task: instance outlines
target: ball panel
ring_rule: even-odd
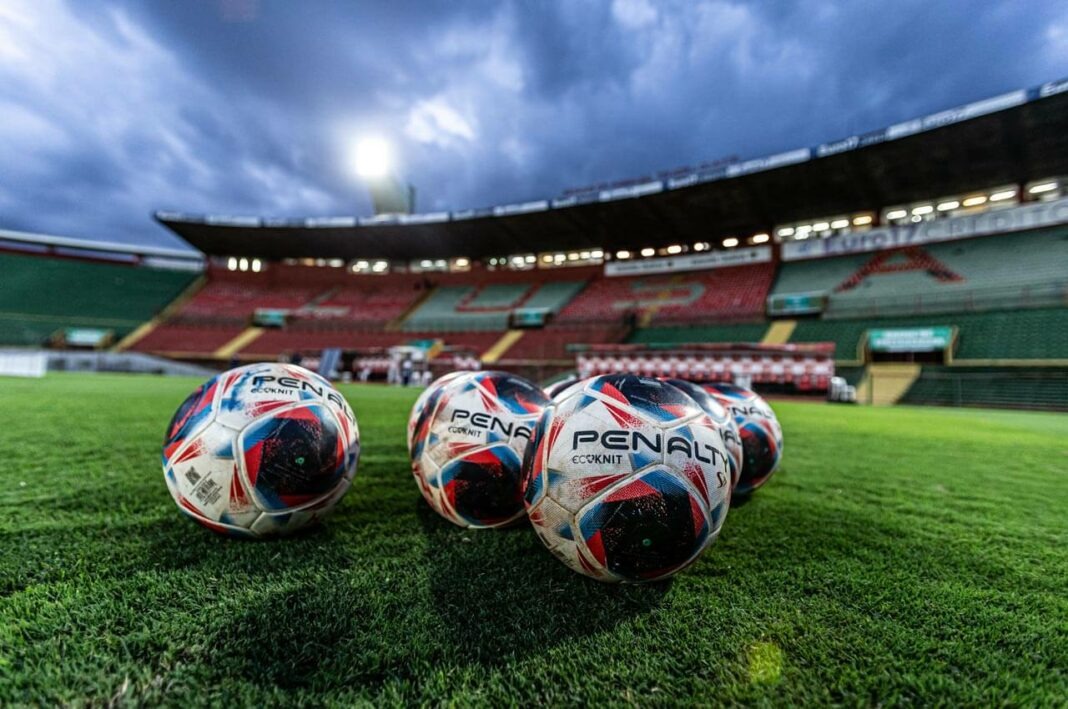
[[[597,562],[629,582],[653,580],[673,573],[694,558],[709,541],[709,523],[702,503],[679,481],[671,470],[662,468],[644,473],[611,490],[593,502],[578,515],[583,543]]]
[[[249,421],[295,403],[306,402],[322,402],[332,395],[335,406],[347,408],[347,403],[325,379],[301,367],[271,363],[245,365],[222,374],[219,394],[217,420],[235,428],[241,428]]]
[[[462,455],[444,466],[436,478],[444,503],[455,515],[469,526],[486,527],[505,525],[523,514],[523,501],[520,488],[521,462],[516,452],[506,445],[496,445]]]
[[[165,467],[170,458],[182,445],[187,440],[211,422],[215,411],[213,404],[218,387],[218,377],[214,377],[207,382],[199,386],[179,407],[169,423],[163,447],[163,463]]]
[[[683,392],[659,379],[626,374],[598,376],[586,386],[586,391],[597,394],[609,405],[610,409],[622,409],[631,414],[636,413],[646,420],[661,424],[671,424],[697,415],[699,410],[695,402]]]
[[[258,506],[265,511],[292,510],[311,504],[332,491],[347,472],[348,452],[334,419],[321,404],[288,408],[255,421],[240,434],[239,443],[246,477]]]
[[[244,529],[262,512],[253,503],[238,471],[238,464],[233,455],[232,438],[233,432],[221,426],[211,426],[177,452],[166,472],[165,478],[173,498],[183,511],[209,521]]]

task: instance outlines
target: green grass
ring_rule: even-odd
[[[428,511],[407,471],[403,424],[414,393],[370,386],[344,388],[362,423],[364,452],[354,487],[324,527],[283,542],[242,542],[216,537],[179,515],[162,482],[158,446],[167,419],[195,382],[143,377],[55,375],[40,381],[0,380],[0,705],[139,703],[246,705],[390,703],[525,704],[674,703],[1064,705],[1068,685],[1068,416],[909,408],[877,409],[777,403],[787,440],[783,469],[749,502],[731,509],[720,539],[697,564],[667,583],[643,587],[608,587],[573,574],[544,550],[530,529],[470,532],[453,527]]]

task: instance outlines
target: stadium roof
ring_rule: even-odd
[[[1006,94],[829,143],[611,190],[484,209],[379,218],[348,217],[290,220],[218,216],[202,217],[158,211],[155,218],[202,252],[211,255],[240,255],[265,258],[384,258],[400,260],[460,256],[479,258],[531,252],[564,251],[585,248],[632,249],[707,241],[771,230],[776,224],[841,213],[852,213],[995,186],[1068,174],[1068,79]]]

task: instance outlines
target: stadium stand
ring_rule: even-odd
[[[192,272],[152,268],[130,264],[97,262],[82,259],[8,253],[0,253],[0,345],[40,345],[59,329],[72,327],[108,329],[118,337],[125,335],[156,314],[192,284],[198,275]]]
[[[901,400],[902,403],[926,405],[1015,407],[1068,410],[1068,370],[1026,369],[1003,367],[952,367],[924,366],[919,376]]]
[[[855,320],[800,320],[791,337],[790,342],[834,342],[836,346],[836,358],[840,361],[853,361],[859,358],[858,349],[865,332],[871,328],[906,328],[947,325],[959,327],[958,344],[955,359],[961,361],[1068,359],[1068,308],[1044,308],[1028,310],[968,313],[892,318],[874,318]]]
[[[1063,227],[1026,233],[984,237],[888,251],[787,263],[783,264],[772,292],[773,297],[807,294],[827,294],[829,299],[825,317],[879,316],[991,310],[1058,305],[1068,301],[1068,230]]]
[[[559,312],[558,322],[569,322],[619,320],[628,313],[638,317],[652,319],[659,323],[670,321],[732,320],[759,319],[763,317],[765,302],[774,274],[774,264],[767,263],[664,276],[603,278],[594,281]]]
[[[760,342],[769,327],[766,322],[752,323],[697,325],[682,327],[649,327],[636,330],[627,342],[646,344],[707,342],[712,343],[749,343]]]
[[[625,338],[627,331],[621,324],[597,325],[562,325],[550,325],[544,329],[524,331],[522,337],[508,349],[505,355],[508,360],[562,360],[574,358],[574,353],[568,349],[571,345],[594,344],[620,342]]]

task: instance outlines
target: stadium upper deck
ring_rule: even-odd
[[[598,250],[608,258],[621,249],[637,255],[678,245],[684,250],[724,249],[759,234],[785,240],[803,235],[794,225],[807,226],[815,237],[929,216],[912,211],[929,200],[958,201],[957,209],[969,209],[969,199],[986,201],[1007,187],[1014,192],[1046,184],[1045,180],[1068,174],[1068,81],[1058,81],[1010,93],[839,140],[672,177],[576,195],[480,209],[382,218],[347,217],[288,220],[217,216],[198,217],[171,212],[158,212],[155,218],[205,254],[279,260],[289,258],[366,259],[394,260],[463,258],[486,259],[523,254],[576,250]],[[995,190],[969,197],[977,189]],[[939,216],[932,203],[930,217]]]

